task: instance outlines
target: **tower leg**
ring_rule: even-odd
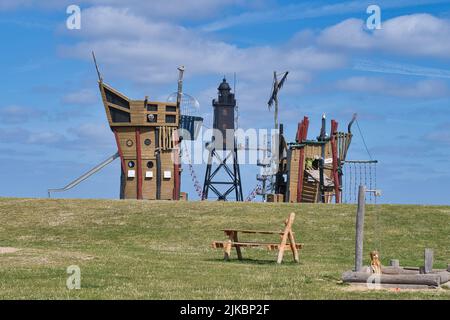
[[[240,169],[238,161],[238,156],[236,147],[236,143],[235,142],[234,154],[233,161],[234,161],[233,165],[234,169],[234,175],[236,194],[236,201],[243,201],[242,187],[241,182]]]
[[[214,149],[210,152],[207,165],[203,189],[203,200],[207,200],[210,188],[218,198],[218,200],[226,201],[229,194],[235,192],[236,201],[243,201],[243,197],[241,183],[240,172],[238,160],[236,147],[234,147],[226,157],[222,159],[216,154],[216,150]],[[224,181],[212,181],[216,175],[220,170],[224,170],[228,176],[232,180]],[[214,156],[218,159],[219,163],[217,167],[212,171],[212,161]],[[228,190],[222,192],[219,188],[215,187],[218,185],[222,186],[229,186]],[[227,163],[227,159],[232,157],[233,163],[233,167]]]
[[[209,153],[208,157],[208,161],[206,170],[204,182],[202,195],[202,199],[200,200],[206,200],[208,199],[208,195],[210,180],[211,169],[212,163],[212,156],[214,152],[214,149],[212,149]]]

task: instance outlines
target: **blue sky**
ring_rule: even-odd
[[[102,0],[66,1],[0,0],[1,73],[0,128],[0,196],[45,197],[47,188],[62,186],[115,152],[114,138],[109,130],[97,87],[95,70],[90,59],[90,50],[95,50],[105,81],[133,98],[163,99],[176,90],[177,66],[186,66],[185,91],[198,99],[207,122],[211,122],[211,103],[223,74],[230,79],[237,72],[237,97],[240,109],[240,123],[243,128],[270,128],[273,116],[265,106],[270,92],[273,70],[290,71],[288,81],[280,95],[281,121],[285,125],[289,141],[293,139],[297,123],[306,115],[311,119],[310,139],[318,135],[321,113],[339,121],[342,128],[356,111],[371,153],[378,161],[378,187],[383,190],[382,203],[449,204],[450,154],[450,1],[286,1],[264,0],[134,1]],[[119,198],[119,165],[117,161],[62,197]],[[373,31],[365,29],[368,4],[377,4],[381,7],[382,29]],[[82,8],[80,30],[66,30],[66,7],[75,3]],[[248,194],[256,184],[257,167],[247,165],[242,167],[244,193]],[[357,132],[349,154],[350,159],[368,159],[361,138]],[[183,189],[196,199],[188,171],[186,167],[183,174]],[[203,181],[204,167],[199,165],[195,167],[199,180]]]

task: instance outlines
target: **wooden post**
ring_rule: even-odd
[[[390,266],[393,267],[398,268],[400,267],[399,260],[395,259],[391,259],[393,260],[390,260]]]
[[[174,153],[174,183],[173,196],[173,200],[180,200],[180,196],[181,176],[181,166],[180,161],[181,163],[180,154],[180,141],[179,139],[177,130],[175,130],[174,129],[172,139],[173,137]]]
[[[137,197],[138,201],[143,199],[142,192],[142,182],[143,184],[142,177],[142,150],[141,152],[140,129],[138,128],[135,129],[136,149],[136,157],[137,163],[136,167],[137,179]]]
[[[296,200],[299,204],[302,200],[303,185],[304,173],[305,149],[302,147],[299,152],[300,152],[299,158],[298,169],[297,193],[297,195]],[[299,134],[301,136],[301,140],[300,142],[307,139],[308,130],[309,126],[309,118],[305,116],[302,122],[301,131]]]
[[[356,220],[356,230],[355,253],[355,272],[361,271],[363,263],[363,251],[364,229],[365,203],[365,186],[361,185],[359,187],[358,200],[358,204]]]
[[[277,263],[279,264],[282,262],[284,254],[285,248],[287,241],[289,233],[292,229],[292,225],[295,218],[295,213],[290,213],[288,220],[287,218],[286,224],[282,237],[280,245],[277,259]]]
[[[299,261],[299,256],[298,251],[296,247],[294,235],[293,235],[292,231],[289,231],[288,238],[289,236],[290,246],[293,254],[294,260],[297,264]]]
[[[339,180],[338,167],[337,140],[336,142],[337,136],[337,132],[338,124],[335,120],[331,120],[331,131],[330,135],[332,151],[332,160],[333,158],[332,171],[333,178],[335,193],[335,203],[340,203],[340,187]]]
[[[431,273],[433,268],[433,250],[429,248],[426,248],[424,254],[424,268],[425,274]]]
[[[228,240],[226,244],[224,246],[224,260],[227,261],[230,259],[232,244],[231,245],[231,240]]]
[[[241,249],[239,245],[235,245],[237,255],[238,259],[238,260],[242,260],[242,256]],[[237,231],[233,231],[235,232],[232,232],[232,239],[235,243],[240,241],[238,241],[238,236]]]

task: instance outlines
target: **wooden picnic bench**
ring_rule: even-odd
[[[278,250],[277,263],[282,263],[285,249],[289,249],[292,251],[295,262],[299,262],[299,255],[298,250],[303,248],[303,244],[297,243],[295,242],[294,233],[292,230],[292,226],[295,218],[295,213],[291,213],[285,223],[285,227],[283,231],[267,231],[253,230],[231,229],[224,229],[222,230],[228,238],[228,240],[222,241],[213,241],[212,246],[214,248],[223,248],[224,252],[224,259],[229,260],[233,246],[236,250],[237,256],[239,260],[242,260],[242,255],[241,248],[265,247],[269,250]],[[276,243],[264,242],[240,241],[239,242],[238,233],[245,234],[281,235],[281,241]]]

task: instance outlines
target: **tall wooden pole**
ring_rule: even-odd
[[[340,203],[340,185],[339,180],[338,165],[337,134],[338,123],[334,120],[332,120],[331,123],[331,131],[330,135],[332,151],[332,156],[333,162],[332,166],[333,178],[335,193],[335,203]]]
[[[274,71],[274,90],[275,94],[274,101],[275,105],[274,116],[274,129],[277,130],[278,130],[279,126],[278,125],[278,82],[277,73],[278,72]]]
[[[174,143],[176,155],[174,166],[174,179],[173,200],[180,200],[181,177],[180,150],[179,142],[180,143],[179,137],[177,131],[173,137],[175,139]],[[181,115],[180,106],[181,108],[183,82],[184,66],[178,68],[179,73],[177,93],[177,108]]]
[[[274,71],[274,103],[275,105],[274,116],[275,142],[279,143],[279,135],[278,128],[279,130],[278,117],[278,82],[277,73],[278,72]],[[277,147],[275,151],[277,154],[275,164],[274,163],[275,169],[274,167],[275,176],[272,176],[272,188],[271,192],[275,192],[277,180],[277,176],[279,167],[279,160],[280,162],[278,149]]]
[[[365,186],[361,185],[359,186],[358,201],[357,213],[356,220],[356,230],[355,253],[355,271],[358,272],[362,270],[363,260],[363,251],[364,229],[365,205],[365,194],[366,190]]]
[[[321,203],[325,203],[324,181],[324,171],[325,151],[325,144],[322,144],[321,149],[321,156],[319,170],[319,185],[320,199]],[[322,116],[322,120],[320,136],[320,141],[324,142],[326,134],[326,116],[324,113]]]

